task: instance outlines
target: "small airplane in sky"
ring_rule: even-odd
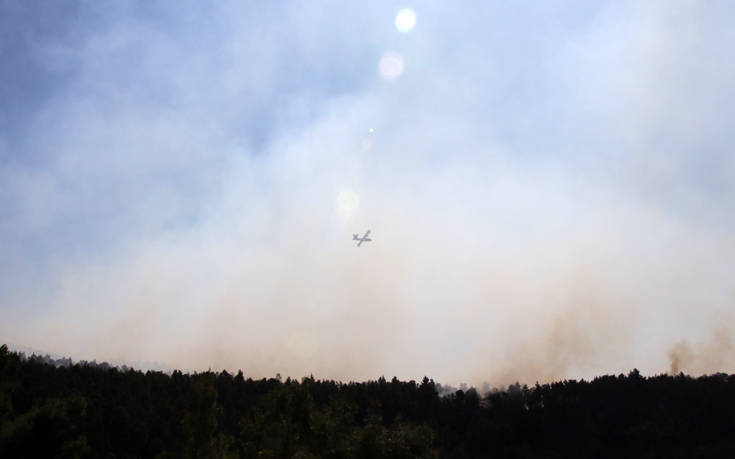
[[[360,237],[359,236],[358,234],[353,234],[353,240],[355,240],[359,241],[357,244],[358,248],[363,242],[371,242],[372,240],[368,237],[371,231],[369,230],[368,229],[364,236]]]

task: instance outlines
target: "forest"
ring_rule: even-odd
[[[0,457],[217,458],[466,458],[481,457],[506,458],[735,457],[735,375],[717,374],[693,378],[684,374],[643,377],[635,368],[626,375],[604,375],[589,381],[566,380],[529,387],[518,383],[482,394],[473,388],[448,392],[426,376],[421,382],[382,378],[363,382],[342,382],[305,377],[300,380],[286,378],[253,379],[242,373],[212,372],[195,373],[142,371],[87,362],[75,363],[12,352],[4,345],[0,349]]]

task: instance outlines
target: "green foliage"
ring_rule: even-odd
[[[54,398],[45,400],[42,405],[35,407],[12,420],[8,421],[4,419],[0,430],[0,451],[3,457],[50,457],[73,458],[79,457],[89,452],[89,448],[86,438],[80,431],[78,420],[84,417],[86,406],[84,398],[72,396],[64,399],[58,399]]]
[[[0,457],[10,457],[309,458],[554,457],[731,457],[735,444],[731,431],[735,421],[735,377],[721,374],[704,377],[670,376],[642,377],[636,369],[626,375],[599,377],[592,381],[563,381],[530,388],[516,384],[481,397],[474,389],[454,391],[440,398],[433,380],[401,382],[395,378],[349,384],[305,378],[300,381],[273,379],[254,380],[225,372],[193,374],[127,371],[94,364],[55,366],[42,359],[25,359],[2,346],[0,350]]]

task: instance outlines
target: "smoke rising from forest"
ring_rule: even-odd
[[[510,10],[491,5],[471,16],[430,3],[417,10],[416,30],[400,36],[392,28],[393,4],[335,9],[285,5],[255,11],[227,2],[198,16],[178,12],[88,11],[74,19],[80,32],[55,44],[39,39],[32,51],[46,72],[59,78],[59,87],[20,120],[0,150],[3,250],[10,261],[3,269],[1,338],[80,359],[154,361],[187,369],[240,369],[253,376],[281,375],[361,380],[380,376],[505,384],[626,372],[636,366],[642,373],[735,371],[731,330],[722,326],[733,311],[735,240],[732,234],[735,174],[729,130],[733,120],[735,67],[727,57],[735,42],[723,5],[683,2],[607,3],[574,11],[565,7]],[[406,71],[394,81],[381,81],[376,69],[381,55],[390,49],[402,53]],[[369,229],[373,242],[355,248],[350,235]],[[84,21],[102,17],[105,30]],[[346,207],[339,195],[356,196]]]
[[[735,361],[735,347],[733,340],[732,319],[732,314],[723,315],[723,322],[714,327],[711,335],[697,342],[694,346],[687,340],[682,340],[676,343],[669,351],[670,368],[669,373],[675,376],[681,372],[688,374],[703,374],[718,371],[726,372]]]

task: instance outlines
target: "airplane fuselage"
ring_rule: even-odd
[[[353,234],[353,240],[354,240],[358,241],[357,245],[358,247],[364,242],[371,242],[372,240],[368,237],[371,231],[369,229],[365,234],[364,236],[360,237],[359,238],[359,234]]]

